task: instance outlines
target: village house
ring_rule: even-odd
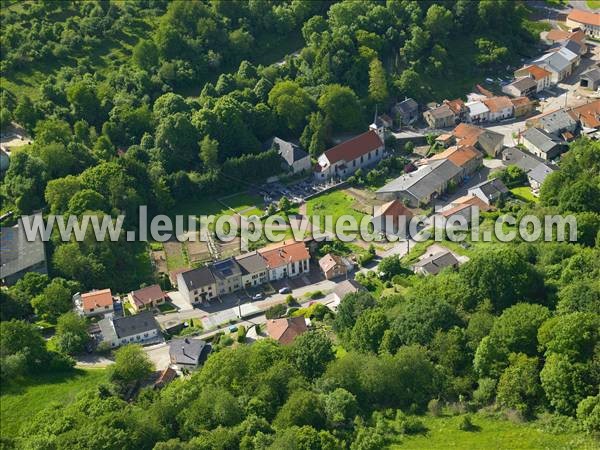
[[[518,78],[511,83],[502,87],[502,92],[503,92],[513,97],[527,97],[536,93],[537,89],[537,82],[533,78],[526,76]]]
[[[552,85],[552,73],[549,71],[538,65],[529,65],[515,71],[514,76],[516,78],[525,77],[529,77],[533,79],[536,83],[536,93],[539,93]]]
[[[600,129],[600,99],[588,103],[571,109],[568,112],[572,118],[580,123],[583,133],[588,134],[592,133]]]
[[[419,108],[418,104],[413,98],[407,98],[402,101],[395,104],[392,109],[392,113],[398,122],[400,126],[413,124],[418,118],[419,116]]]
[[[327,280],[342,276],[346,276],[347,272],[351,269],[351,264],[345,261],[345,259],[337,255],[329,253],[319,259],[318,263],[322,272]]]
[[[165,302],[166,295],[160,286],[156,284],[130,292],[128,295],[127,299],[132,308],[137,312],[147,309],[152,309]]]
[[[542,67],[551,73],[551,82],[557,84],[566,78],[571,75],[575,61],[579,57],[571,52],[571,51],[561,48],[561,50],[547,53],[534,61],[535,64]]]
[[[406,235],[410,221],[413,217],[413,213],[399,200],[393,200],[382,205],[375,207],[373,217],[371,221],[375,232],[383,233],[387,235],[397,235],[402,236]]]
[[[231,257],[226,259],[215,262],[209,266],[216,282],[218,295],[222,295],[234,292],[242,288],[242,272],[234,257]]]
[[[186,338],[172,339],[169,344],[169,353],[170,363],[175,366],[181,371],[191,371],[195,370],[205,362],[213,348],[210,344],[203,340],[185,337]]]
[[[457,268],[459,265],[459,261],[450,250],[444,248],[434,252],[426,251],[426,252],[412,268],[414,273],[422,275],[436,275],[446,268]]]
[[[515,118],[525,117],[529,115],[533,112],[534,108],[534,103],[527,97],[519,97],[510,99],[513,105]]]
[[[435,142],[445,148],[447,148],[454,144],[455,144],[456,140],[454,136],[450,133],[444,133],[436,137]]]
[[[578,126],[578,121],[571,116],[565,109],[559,109],[559,110],[549,113],[537,116],[537,120],[533,120],[536,127],[555,137],[562,137],[567,139],[564,134],[568,132],[571,136],[575,134]],[[529,125],[529,120],[526,124]]]
[[[587,35],[595,39],[600,39],[600,13],[595,13],[576,9],[571,10],[566,19],[566,25],[572,30],[579,28],[583,30]]]
[[[283,242],[258,250],[259,254],[264,258],[269,272],[269,280],[272,281],[290,277],[294,277],[310,271],[310,254],[304,242],[289,242],[283,241]]]
[[[468,114],[469,122],[474,123],[480,123],[489,121],[490,110],[484,102],[480,100],[465,103],[468,110]]]
[[[579,83],[580,87],[592,90],[593,91],[600,91],[600,67],[596,66],[587,70],[580,75],[580,79]]]
[[[580,47],[581,55],[587,54],[587,47],[585,44],[586,36],[584,30],[578,30],[570,32],[555,28],[551,30],[546,33],[542,33],[542,41],[548,45],[555,45],[553,44],[565,45],[570,42],[574,42],[582,46],[583,48]]]
[[[159,327],[151,311],[146,310],[134,315],[122,317],[114,317],[112,316],[106,317],[98,322],[103,342],[105,342],[112,347],[116,347],[131,343],[140,343],[155,342],[161,338]]]
[[[352,279],[348,279],[341,282],[337,284],[332,293],[332,295],[334,298],[334,309],[348,294],[357,293],[365,288],[356,281]]]
[[[456,116],[449,106],[444,104],[428,110],[423,113],[423,116],[430,128],[435,129],[451,127],[456,124]]]
[[[112,313],[114,310],[113,301],[113,297],[110,289],[103,289],[101,290],[96,290],[82,294],[77,293],[73,297],[76,310],[82,315],[88,317],[94,316],[100,314]]]
[[[511,147],[503,150],[501,155],[501,159],[506,166],[513,165],[517,166],[522,170],[527,173],[539,164],[545,161],[529,152],[523,151],[515,147]]]
[[[579,56],[579,58],[584,55],[588,52],[588,48],[586,44],[582,42],[575,40],[568,40],[562,43],[562,47],[566,48],[575,54]],[[577,63],[578,64],[580,63],[580,59]]]
[[[429,158],[429,161],[448,159],[457,166],[461,168],[463,178],[471,175],[481,167],[483,163],[483,154],[473,146],[453,146]]]
[[[284,345],[288,345],[292,344],[296,337],[302,334],[308,330],[304,316],[300,316],[298,317],[274,319],[266,321],[266,327],[268,335],[273,339]]]
[[[504,135],[491,130],[483,129],[474,125],[461,123],[455,128],[452,132],[455,137],[458,146],[472,146],[492,157],[496,157],[503,147]]]
[[[193,305],[206,302],[211,300],[217,298],[218,294],[216,282],[214,275],[208,267],[202,267],[182,272],[177,275],[177,284],[178,290],[186,301]]]
[[[466,223],[471,223],[475,208],[479,211],[486,211],[490,210],[490,206],[484,202],[478,197],[474,195],[467,195],[452,201],[449,208],[441,212],[442,217],[447,220],[456,218],[460,216],[466,220]]]
[[[541,163],[527,173],[528,181],[532,189],[532,193],[535,195],[539,195],[539,190],[546,177],[555,171],[554,167],[548,164]]]
[[[416,207],[427,204],[436,197],[444,192],[448,187],[452,183],[458,184],[462,178],[462,169],[447,159],[432,161],[428,164],[419,167],[416,171],[405,174],[397,178],[376,191],[376,197],[381,200],[385,200],[389,201],[397,199],[410,206]]]
[[[476,197],[489,206],[500,199],[509,192],[509,191],[502,181],[498,178],[493,178],[495,179],[487,180],[468,189],[467,195]]]
[[[268,269],[264,258],[256,251],[237,256],[236,260],[241,269],[241,281],[244,288],[254,287],[262,284],[268,281]]]
[[[153,389],[158,390],[163,388],[177,378],[177,374],[175,370],[170,367],[168,367],[161,371],[159,376],[153,386]]]
[[[488,98],[482,101],[488,107],[489,113],[488,120],[493,122],[509,118],[513,116],[513,105],[509,97],[503,96],[498,96],[494,97]]]
[[[522,135],[522,141],[525,148],[538,157],[546,161],[555,159],[557,157],[565,150],[565,146],[564,142],[559,140],[542,129],[534,128],[533,127],[526,130]]]
[[[278,137],[272,137],[264,146],[265,149],[273,149],[277,150],[282,159],[282,169],[283,169],[294,174],[311,171],[311,162],[309,154],[296,144],[282,139]]]
[[[462,99],[455,99],[453,100],[443,100],[443,104],[447,105],[450,109],[456,116],[456,120],[461,122],[468,120],[469,109],[467,107],[465,103]]]
[[[327,150],[319,156],[317,165],[315,167],[315,178],[320,181],[332,178],[345,178],[352,175],[360,168],[366,168],[374,165],[382,159],[384,155],[384,129],[372,124],[370,130],[362,134],[333,147]]]

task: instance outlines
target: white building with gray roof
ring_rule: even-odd
[[[257,286],[268,281],[268,269],[265,259],[256,251],[248,253],[240,255],[235,258],[241,269],[241,278],[242,284],[245,288]]]
[[[181,370],[186,370],[191,371],[196,369],[206,361],[212,349],[211,345],[204,340],[191,338],[172,339],[169,344],[169,357],[171,363]]]
[[[566,146],[564,142],[558,139],[542,129],[534,128],[530,128],[522,134],[523,146],[532,153],[545,161],[553,160],[561,154],[565,150]]]
[[[185,300],[192,305],[212,300],[218,296],[216,281],[214,275],[208,267],[202,267],[179,273],[177,276],[177,284],[178,290]]]
[[[161,341],[162,337],[159,330],[159,326],[154,317],[152,311],[144,311],[138,314],[122,317],[109,316],[97,322],[101,333],[102,341],[108,343],[112,348],[132,343],[137,343],[141,344]]]
[[[527,174],[528,180],[534,194],[538,192],[542,184],[547,177],[549,175],[555,171],[554,167],[548,164],[540,163]]]
[[[311,168],[311,162],[309,154],[298,145],[292,142],[284,140],[278,137],[273,137],[264,144],[265,149],[273,149],[277,150],[282,159],[282,168],[295,174],[304,171],[308,172]]]
[[[410,206],[426,205],[434,198],[438,195],[442,194],[447,188],[450,182],[459,183],[461,180],[462,169],[447,159],[443,159],[430,162],[430,163],[419,167],[416,171],[402,175],[376,191],[376,197],[381,200],[391,201],[397,199],[402,201]]]

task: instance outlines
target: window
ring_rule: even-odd
[[[89,312],[94,312],[94,308],[90,308]]]
[[[144,337],[148,337],[148,333],[144,333]]]

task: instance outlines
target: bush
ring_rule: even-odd
[[[223,335],[219,340],[219,345],[226,346],[228,346],[232,344],[233,342],[233,337],[232,339],[231,335]]]
[[[275,305],[270,308],[266,310],[265,315],[267,319],[275,319],[280,318],[285,315],[287,310],[286,306],[282,304],[277,304],[279,305]]]
[[[246,330],[245,326],[241,325],[238,327],[237,334],[237,342],[242,343],[244,343],[246,339]]]
[[[594,397],[590,396],[579,402],[577,409],[577,417],[581,424],[583,429],[589,433],[600,433],[600,394]]]
[[[319,291],[315,291],[311,293],[310,294],[310,299],[318,299],[323,297],[323,295],[322,291],[318,290]]]
[[[432,416],[437,417],[441,415],[442,409],[441,401],[438,399],[433,399],[429,401],[428,406],[427,405],[428,410]]]
[[[459,429],[460,430],[469,432],[478,430],[478,427],[473,423],[470,415],[465,415],[461,420],[458,427]]]
[[[396,414],[395,423],[398,432],[405,434],[416,434],[423,433],[427,431],[426,427],[421,420],[413,416],[409,416],[405,415],[402,411],[398,410]]]
[[[473,399],[477,405],[481,407],[491,404],[494,400],[496,389],[496,380],[489,378],[483,378],[478,381],[478,387],[473,393]]]
[[[296,304],[296,301],[292,295],[291,294],[286,297],[285,301],[288,306],[292,306],[292,305]]]

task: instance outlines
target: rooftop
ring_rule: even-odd
[[[291,344],[297,336],[307,331],[307,328],[304,316],[299,317],[275,319],[267,321],[266,325],[269,336],[274,339],[285,345]]]
[[[523,138],[532,144],[542,152],[546,153],[554,149],[559,143],[559,142],[542,129],[532,127],[526,130],[523,134]]]
[[[493,178],[495,179],[487,180],[474,186],[468,190],[469,195],[474,189],[479,189],[489,198],[498,194],[503,194],[508,192],[507,188],[502,181],[498,178]]]
[[[164,298],[165,294],[162,289],[158,284],[153,284],[155,285],[148,286],[132,292],[131,293],[132,298],[135,304],[139,306],[144,306],[153,302]]]
[[[186,338],[179,339],[173,339],[169,344],[169,353],[172,363],[177,364],[195,365],[196,366],[204,362],[207,358],[212,349],[210,344],[200,339]]]
[[[344,161],[349,162],[382,146],[383,146],[383,143],[375,131],[370,130],[342,143],[335,146],[325,151],[324,154],[329,162],[332,164],[339,161]]]
[[[555,171],[552,167],[543,163],[538,165],[528,173],[528,177],[541,184],[546,178],[550,174]]]
[[[278,137],[273,137],[265,144],[265,148],[269,149],[273,148],[277,150],[280,156],[284,159],[287,164],[291,166],[295,162],[305,158],[308,156],[308,153],[295,143],[284,140]]]
[[[159,327],[151,311],[143,311],[141,313],[129,316],[113,318],[113,324],[117,337],[120,339],[154,330],[158,330]]]
[[[259,250],[259,254],[265,259],[268,268],[273,268],[280,267],[290,263],[302,261],[310,258],[310,255],[304,242],[296,242],[286,243],[284,242],[279,245],[266,247],[266,248]]]
[[[352,279],[351,279],[340,282],[334,289],[333,292],[340,300],[344,298],[348,294],[357,292],[364,289],[359,283]]]
[[[385,216],[383,217],[389,216],[394,217],[403,216],[407,216],[409,219],[413,217],[412,211],[405,206],[401,201],[397,200],[393,200],[375,208],[374,213],[374,217]]]
[[[44,262],[46,259],[44,243],[38,233],[33,241],[28,241],[25,232],[22,220],[20,218],[18,224],[12,227],[2,227],[0,230],[0,262],[1,260],[0,277],[2,279]],[[35,215],[27,216],[31,224],[33,222]]]
[[[524,68],[536,81],[538,81],[551,75],[551,72],[537,65],[531,65]]]
[[[186,285],[188,290],[194,290],[204,286],[207,286],[215,283],[215,278],[211,271],[208,267],[202,267],[180,273],[183,280]]]
[[[533,78],[525,76],[526,77],[521,77],[516,80],[508,85],[508,86],[512,86],[521,91],[522,91],[535,88],[537,85],[536,81]]]
[[[111,289],[103,289],[89,292],[81,295],[82,305],[85,310],[100,308],[113,305],[113,300],[112,296]]]
[[[427,111],[433,116],[433,117],[437,119],[441,119],[449,117],[454,116],[454,113],[446,103],[435,108],[433,108]]]
[[[469,112],[471,116],[475,116],[483,114],[484,114],[490,111],[486,104],[482,101],[476,101],[472,102],[466,103],[466,105],[469,110]]]
[[[436,154],[429,159],[431,160],[448,159],[456,165],[460,167],[464,166],[474,159],[481,158],[483,157],[482,153],[472,146],[460,146],[462,147],[453,146],[440,153]]]
[[[343,260],[340,256],[330,253],[328,253],[318,260],[319,265],[322,270],[326,272],[334,268],[335,266],[342,265],[345,267]]]
[[[543,160],[532,154],[528,152],[523,151],[515,147],[511,147],[503,150],[502,155],[502,159],[506,165],[514,165],[518,167],[527,172],[543,162]]]
[[[267,270],[267,266],[265,261],[261,255],[255,251],[249,253],[243,254],[236,257],[237,262],[242,270],[242,275],[252,274],[262,272]]]
[[[414,267],[422,268],[424,270],[428,273],[434,275],[438,274],[442,270],[447,267],[454,266],[459,263],[455,256],[450,251],[446,249],[446,250],[426,256],[415,264]]]
[[[241,268],[233,257],[231,257],[226,259],[215,262],[211,265],[211,270],[215,278],[222,279],[226,279],[232,277],[241,275]]]
[[[600,14],[577,9],[573,9],[567,17],[567,19],[587,25],[597,26],[596,27],[600,26]]]

